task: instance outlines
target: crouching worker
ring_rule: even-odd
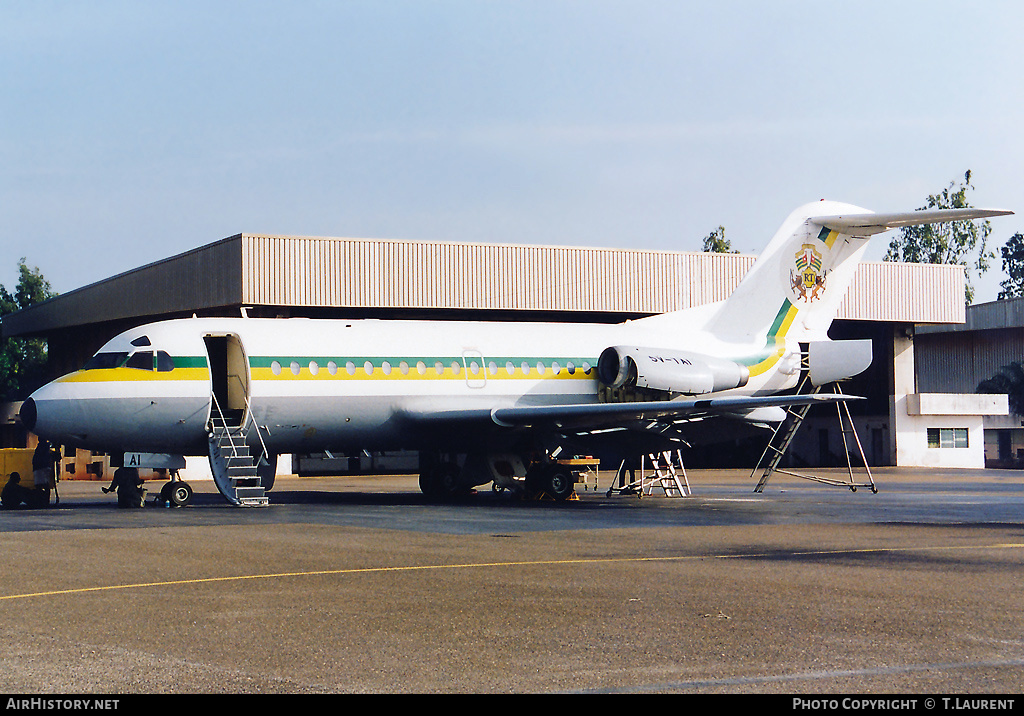
[[[32,508],[37,501],[34,490],[24,487],[21,483],[21,478],[19,472],[13,472],[4,486],[0,495],[0,504],[5,509],[14,509],[18,507],[23,503]]]
[[[117,490],[118,507],[138,508],[144,506],[146,490],[141,487],[145,483],[138,475],[138,470],[122,467],[116,469],[110,486],[102,488],[104,494]]]

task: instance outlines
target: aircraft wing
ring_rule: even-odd
[[[962,220],[969,220],[1013,214],[1012,210],[982,209],[967,208],[965,209],[945,209],[923,210],[911,212],[881,214],[871,213],[810,217],[812,222],[843,234],[857,236],[866,236],[884,232],[892,229],[929,223],[937,223]]]
[[[740,415],[759,408],[802,405],[861,399],[854,396],[831,394],[809,395],[737,396],[713,398],[681,399],[657,401],[504,407],[432,412],[416,411],[404,413],[404,417],[424,426],[437,426],[447,424],[487,423],[504,428],[600,428],[642,420],[671,421],[711,415]]]

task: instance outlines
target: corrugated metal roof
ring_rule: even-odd
[[[757,258],[753,255],[451,243],[440,243],[247,235],[243,236],[243,268],[244,302],[263,305],[451,308],[603,312],[649,314],[675,310],[725,299]],[[883,263],[861,263],[838,316],[844,319],[907,322],[962,322],[964,318],[964,274],[961,266]]]
[[[446,308],[644,313],[658,313],[725,298],[753,262],[753,256],[581,248],[367,240],[245,235],[243,239],[243,302],[264,305]]]
[[[38,305],[3,318],[3,336],[46,333],[51,330],[129,318],[199,310],[237,303],[241,292],[241,272],[238,259],[239,235],[151,264],[112,277],[64,294]]]
[[[914,323],[961,323],[965,317],[965,274],[962,266],[887,262],[865,263],[859,265],[853,282],[839,311],[839,318]]]
[[[279,236],[241,234],[87,286],[3,319],[3,335],[23,335],[100,322],[160,316],[223,307],[252,306],[409,309],[464,309],[649,315],[712,302],[727,297],[757,257],[749,255],[592,248]],[[847,319],[925,323],[963,322],[964,273],[961,267],[894,263],[861,264],[838,317]]]
[[[1024,327],[1007,327],[998,331],[947,332],[941,333],[922,333],[916,336],[914,344],[918,389],[922,392],[950,392],[973,393],[980,382],[997,374],[1002,367],[1024,359]]]
[[[1024,327],[1024,298],[1017,298],[977,304],[967,307],[964,322],[954,326],[935,326],[923,327],[919,332],[977,331]]]

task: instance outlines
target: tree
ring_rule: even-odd
[[[891,241],[884,260],[913,263],[958,264],[981,274],[988,270],[990,261],[995,255],[985,247],[992,228],[988,221],[964,220],[938,224],[929,224],[902,228],[899,236]],[[971,171],[967,170],[959,186],[955,181],[938,194],[928,196],[926,205],[918,210],[935,209],[972,208],[967,196],[968,191],[974,188],[971,182]],[[965,298],[968,304],[973,301],[974,291],[971,281],[971,271],[967,270],[965,276]]]
[[[44,339],[8,338],[0,346],[0,397],[6,400],[22,399],[35,388],[42,384],[47,360],[47,347]],[[19,279],[13,294],[0,284],[0,315],[5,316],[16,311],[25,309],[55,296],[50,284],[42,275],[37,267],[28,268],[25,257],[19,260]]]
[[[702,252],[727,253],[739,253],[739,250],[733,250],[730,243],[725,237],[725,231],[724,226],[720,226],[714,230],[704,239]]]
[[[1002,267],[1008,278],[1000,283],[1002,290],[998,296],[998,300],[1001,300],[1024,296],[1024,236],[1019,232],[1011,237],[1001,249]]]
[[[976,393],[985,394],[1007,394],[1011,414],[1018,415],[1024,415],[1024,367],[1021,362],[1015,362],[1002,367],[996,375],[983,381],[977,386]]]

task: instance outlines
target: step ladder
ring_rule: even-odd
[[[257,427],[248,419],[249,411],[245,411],[246,416],[240,424],[225,417],[215,405],[208,428],[209,454],[211,469],[217,489],[228,501],[237,506],[252,507],[261,507],[269,504],[259,471],[259,463],[266,453],[265,446],[261,454],[254,456],[249,444],[250,431],[254,430],[262,446],[262,438]]]
[[[655,473],[649,478],[645,478],[645,494],[650,495],[656,487],[660,487],[664,492],[666,496],[673,497],[689,496],[691,492],[682,459],[681,450],[647,454]],[[641,472],[645,474],[644,466],[645,458],[641,457]]]
[[[836,406],[847,463],[848,479],[843,480],[800,473],[778,467],[791,444],[811,405],[789,406],[786,410],[786,417],[775,429],[761,457],[751,473],[752,478],[761,470],[761,476],[754,490],[757,494],[762,492],[772,474],[776,472],[820,483],[849,488],[854,493],[858,487],[865,487],[877,494],[877,490],[846,401],[837,401]],[[851,442],[855,445],[867,476],[867,482],[857,482],[854,473],[853,463],[850,453]],[[818,394],[824,386],[817,386],[809,390],[809,377],[805,374],[798,388],[797,394]],[[842,395],[840,385],[834,384],[835,393]]]
[[[655,489],[660,488],[667,497],[677,497],[690,496],[691,492],[682,459],[682,453],[679,449],[646,454],[640,457],[639,478],[635,478],[635,472],[625,467],[626,461],[621,465],[606,496],[610,497],[616,493],[634,495],[641,499],[644,495],[651,495]],[[653,469],[653,473],[648,474],[648,461]],[[633,474],[632,478],[627,480],[626,472]]]

